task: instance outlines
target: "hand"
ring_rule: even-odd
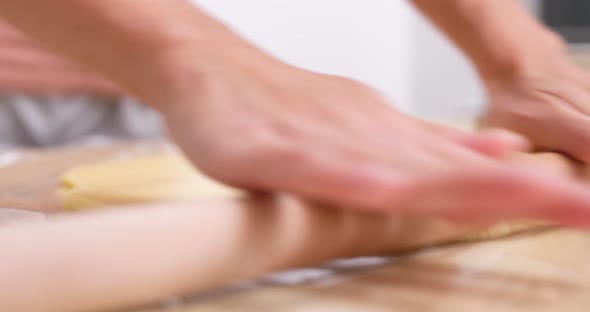
[[[387,211],[420,213],[447,217],[465,221],[494,221],[505,218],[526,217],[548,218],[570,224],[590,224],[590,192],[574,182],[561,177],[531,173],[502,162],[503,155],[526,148],[526,141],[511,133],[499,131],[478,135],[426,123],[397,112],[379,93],[364,85],[348,79],[314,73],[280,64],[267,64],[261,67],[227,67],[214,71],[195,88],[190,79],[181,79],[172,103],[163,111],[172,135],[190,159],[207,174],[227,184],[255,190],[272,191],[285,191],[335,204]]]
[[[539,67],[532,73],[516,78],[512,77],[500,79],[487,79],[491,101],[487,112],[482,120],[484,126],[501,127],[510,129],[529,138],[537,149],[559,151],[590,164],[590,74],[577,67],[564,57],[558,60],[554,60],[550,68]]]

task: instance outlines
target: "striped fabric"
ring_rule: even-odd
[[[22,93],[34,95],[60,95],[79,94],[105,96],[118,96],[122,94],[116,87],[92,74],[86,70],[53,54],[31,39],[10,25],[0,21],[0,94]]]

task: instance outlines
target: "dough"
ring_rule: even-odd
[[[525,233],[534,230],[539,230],[551,228],[553,227],[545,222],[537,221],[522,221],[518,222],[504,222],[496,224],[485,229],[466,234],[466,235],[457,239],[460,242],[468,242],[486,240],[491,240]]]
[[[60,193],[64,210],[71,211],[100,208],[117,205],[152,202],[214,198],[240,196],[241,192],[213,181],[194,169],[187,160],[177,154],[166,154],[121,161],[115,161],[75,167],[66,172],[62,177]]]

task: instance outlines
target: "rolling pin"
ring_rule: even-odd
[[[212,200],[186,203],[163,204],[97,211],[59,217],[43,222],[33,222],[15,227],[0,228],[0,250],[3,259],[0,268],[0,311],[35,311],[78,312],[122,309],[160,301],[175,296],[189,294],[222,286],[229,282],[257,277],[278,270],[316,264],[323,261],[344,257],[370,255],[452,240],[475,230],[437,219],[413,216],[392,216],[318,206],[287,195],[278,195],[274,197]],[[553,153],[531,156],[519,156],[513,161],[549,168],[565,174],[574,174],[576,170],[568,159]]]

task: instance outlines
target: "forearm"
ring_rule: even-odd
[[[158,106],[169,100],[170,92],[174,92],[176,79],[192,79],[195,88],[206,73],[217,70],[216,66],[222,64],[228,60],[255,50],[224,26],[185,0],[156,0],[134,1],[99,0],[60,0],[52,1],[32,0],[0,1],[0,16],[60,52],[94,69],[122,86],[151,105]],[[181,68],[189,58],[192,67],[190,77],[180,75]]]
[[[365,255],[448,239],[466,231],[465,227],[456,227],[447,223],[425,218],[404,218],[361,213],[312,206],[292,198],[251,200],[219,200],[190,204],[165,204],[160,206],[113,210],[72,216],[46,223],[3,229],[0,234],[0,248],[3,258],[0,268],[0,311],[44,311],[75,312],[111,310],[162,300],[174,296],[216,287],[228,282],[257,276],[278,269],[301,265],[308,265],[332,258],[356,255]]]
[[[483,77],[501,77],[517,75],[532,75],[539,65],[550,66],[552,62],[564,54],[565,46],[561,39],[538,21],[516,0],[455,0],[445,1],[413,0],[413,3],[441,29],[467,54]]]

